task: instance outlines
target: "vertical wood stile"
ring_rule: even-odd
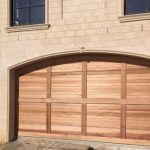
[[[86,99],[87,97],[87,62],[82,62],[82,99]],[[82,135],[86,135],[87,131],[87,104],[85,103],[83,104],[82,105],[82,120],[80,121],[82,121],[81,125],[81,129]]]
[[[80,125],[82,125],[81,129],[82,131],[82,135],[86,135],[87,133],[87,104],[82,104],[82,124]]]
[[[127,95],[127,65],[126,63],[122,63],[121,66],[121,99],[126,99]],[[123,104],[121,106],[121,138],[126,138],[126,106],[127,105]]]
[[[51,67],[48,67],[47,70],[47,98],[51,98]]]
[[[121,138],[124,138],[125,140],[126,136],[126,106],[127,105],[123,104],[121,106]]]
[[[127,95],[127,64],[126,63],[122,63],[121,66],[121,99],[126,99]]]
[[[87,98],[87,62],[82,62],[82,98]]]
[[[51,73],[51,67],[48,67],[47,70],[47,98],[51,98],[51,76],[52,78]],[[51,103],[47,103],[47,118],[46,116],[47,120],[47,125],[46,123],[47,129],[47,133],[50,133],[51,131]]]
[[[46,113],[47,117],[46,116],[47,119],[46,123],[47,133],[49,133],[51,132],[51,103],[47,103],[47,115]]]

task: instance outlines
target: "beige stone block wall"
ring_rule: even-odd
[[[47,0],[47,21],[50,25],[50,28],[47,30],[41,30],[27,31],[7,33],[6,27],[9,27],[9,0],[1,0],[0,3],[0,111],[0,141],[8,142],[9,138],[8,133],[9,132],[8,128],[9,120],[8,118],[9,114],[9,109],[8,105],[9,103],[8,88],[9,90],[8,70],[10,67],[31,59],[35,59],[42,56],[65,53],[72,51],[74,51],[78,53],[81,52],[81,47],[85,47],[84,51],[95,52],[100,52],[126,54],[131,54],[136,56],[140,56],[150,58],[150,20],[146,20],[127,22],[121,23],[118,18],[120,14],[122,6],[121,5],[121,0],[63,0],[63,4],[61,0]]]

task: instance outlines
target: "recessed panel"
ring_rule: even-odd
[[[34,99],[47,98],[47,69],[45,69],[47,68],[36,71],[30,73],[20,77],[19,80],[19,97],[20,101],[22,99],[26,99],[26,98],[30,99]]]
[[[68,64],[60,65],[52,67],[52,79],[51,92],[52,98],[81,98],[82,80],[82,64],[80,63],[74,63],[72,64]]]
[[[66,133],[71,132],[72,134],[81,133],[81,104],[77,104],[57,103],[52,103],[51,108],[51,128],[52,132],[61,133]]]
[[[121,96],[121,64],[117,63],[103,62],[89,62],[87,65],[87,94],[88,98],[120,98]]]
[[[41,131],[46,131],[46,112],[47,112],[46,108],[46,104],[40,103],[20,103],[19,106],[19,129],[22,130],[27,130],[36,131],[36,130],[40,132]]]
[[[127,98],[150,98],[150,68],[141,66],[133,65],[127,65]]]
[[[88,104],[87,107],[87,133],[88,135],[92,135],[106,137],[120,137],[120,114],[121,110],[120,105],[106,104]]]
[[[128,105],[127,108],[127,116],[126,120],[127,119],[126,123],[127,129],[127,138],[136,139],[143,139],[147,140],[146,139],[150,140],[150,105]]]

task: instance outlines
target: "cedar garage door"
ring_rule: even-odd
[[[85,61],[51,66],[46,68],[29,73],[20,77],[19,80],[19,130],[24,131],[41,132],[49,134],[53,133],[58,134],[77,135],[106,137],[110,137],[132,139],[139,139],[150,140],[150,68],[142,66],[124,63],[97,61]]]

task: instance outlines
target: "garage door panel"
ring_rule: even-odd
[[[146,139],[150,138],[150,105],[128,105],[127,108],[127,138],[131,138]]]
[[[93,61],[89,62],[88,63],[88,71],[94,71],[92,70],[97,71],[107,71],[107,70],[120,72],[120,63],[106,62],[98,61],[100,62],[96,61],[91,62]]]
[[[46,98],[47,94],[47,68],[46,68],[36,71],[30,73],[20,77],[19,80],[19,97],[20,99],[25,98]]]
[[[87,64],[87,97],[90,98],[120,98],[121,79],[121,66],[119,63],[101,62],[91,62]],[[111,79],[110,77],[111,74]]]
[[[94,127],[92,128],[88,128],[88,132],[87,135],[89,136],[93,136],[108,137],[112,137],[119,138],[120,137],[120,133],[118,129],[116,129],[110,128],[112,129],[108,128],[104,128]]]
[[[21,78],[24,80],[25,80],[28,79],[26,80],[34,79],[34,77],[39,78],[45,78],[47,74],[46,75],[47,71],[47,68],[43,68],[43,69],[38,70],[28,73],[27,74],[20,77]]]
[[[127,130],[127,138],[131,139],[135,139],[146,140],[150,140],[150,131],[145,130],[147,131],[143,130],[142,131],[140,130]]]
[[[53,104],[52,111],[58,112],[71,113],[69,114],[74,113],[81,113],[81,108],[76,106],[80,106],[80,104],[70,104],[64,103],[66,104],[60,103],[53,103],[52,106]]]
[[[70,131],[75,132],[81,132],[81,104],[68,104],[64,103],[66,104],[61,103],[63,104],[52,103],[51,108],[51,128],[52,132],[55,131],[66,132]]]
[[[53,66],[53,70],[52,68],[53,72],[72,72],[81,71],[82,67],[82,63],[70,63],[68,64],[64,64]]]
[[[36,71],[30,73],[20,77],[19,80],[19,130],[27,130],[35,132],[44,132],[48,134],[54,133],[70,135],[75,134],[85,136],[93,136],[108,137],[132,139],[143,139],[150,140],[150,68],[136,65],[126,64],[125,62],[121,63],[96,61],[85,61],[81,62],[52,66]]]
[[[99,128],[97,127],[102,128],[106,128],[104,127],[109,128],[113,128],[120,129],[120,125],[117,123],[121,120],[119,118],[115,117],[110,117],[109,115],[109,119],[104,116],[103,117],[99,116],[97,117],[93,116],[89,116],[91,117],[88,117],[88,123],[89,129],[91,126],[91,128],[95,127]],[[115,120],[113,123],[112,125],[112,120]],[[92,121],[93,122],[90,121],[91,119]]]
[[[28,89],[24,86],[25,87],[18,89],[21,91],[19,92],[23,92],[21,93],[22,95],[24,91],[25,92],[46,92],[47,88],[48,87],[41,87],[43,86],[39,87],[37,87],[35,86],[34,88],[34,84],[32,87],[28,87]],[[24,93],[24,94],[25,94],[26,93]]]
[[[127,68],[127,98],[138,98],[136,97],[145,98],[150,98],[150,68],[146,67],[139,66],[135,65],[129,65],[128,63]]]
[[[111,136],[117,137],[120,136],[120,114],[121,110],[120,105],[104,104],[88,104],[87,107],[87,133],[90,134],[95,134]],[[111,130],[110,134],[108,134],[107,130]],[[97,129],[97,133],[96,131]]]
[[[70,134],[68,135],[77,134],[81,134],[80,127],[76,126],[77,127],[73,126],[69,126],[71,125],[66,126],[64,125],[65,126],[59,125],[55,125],[52,129],[51,133],[52,131],[52,133],[65,134]]]
[[[47,98],[47,92],[42,92],[38,91],[40,92],[36,91],[36,92],[29,91],[25,92],[20,92],[20,99],[25,99],[26,97],[26,99],[30,98],[35,99],[43,98]]]
[[[45,131],[46,129],[46,105],[42,103],[21,103],[19,106],[19,129],[24,130],[41,130]]]
[[[51,94],[52,98],[81,98],[81,94],[82,76],[82,64],[80,63],[71,63],[73,64],[68,64],[60,65],[52,67],[52,77]]]

